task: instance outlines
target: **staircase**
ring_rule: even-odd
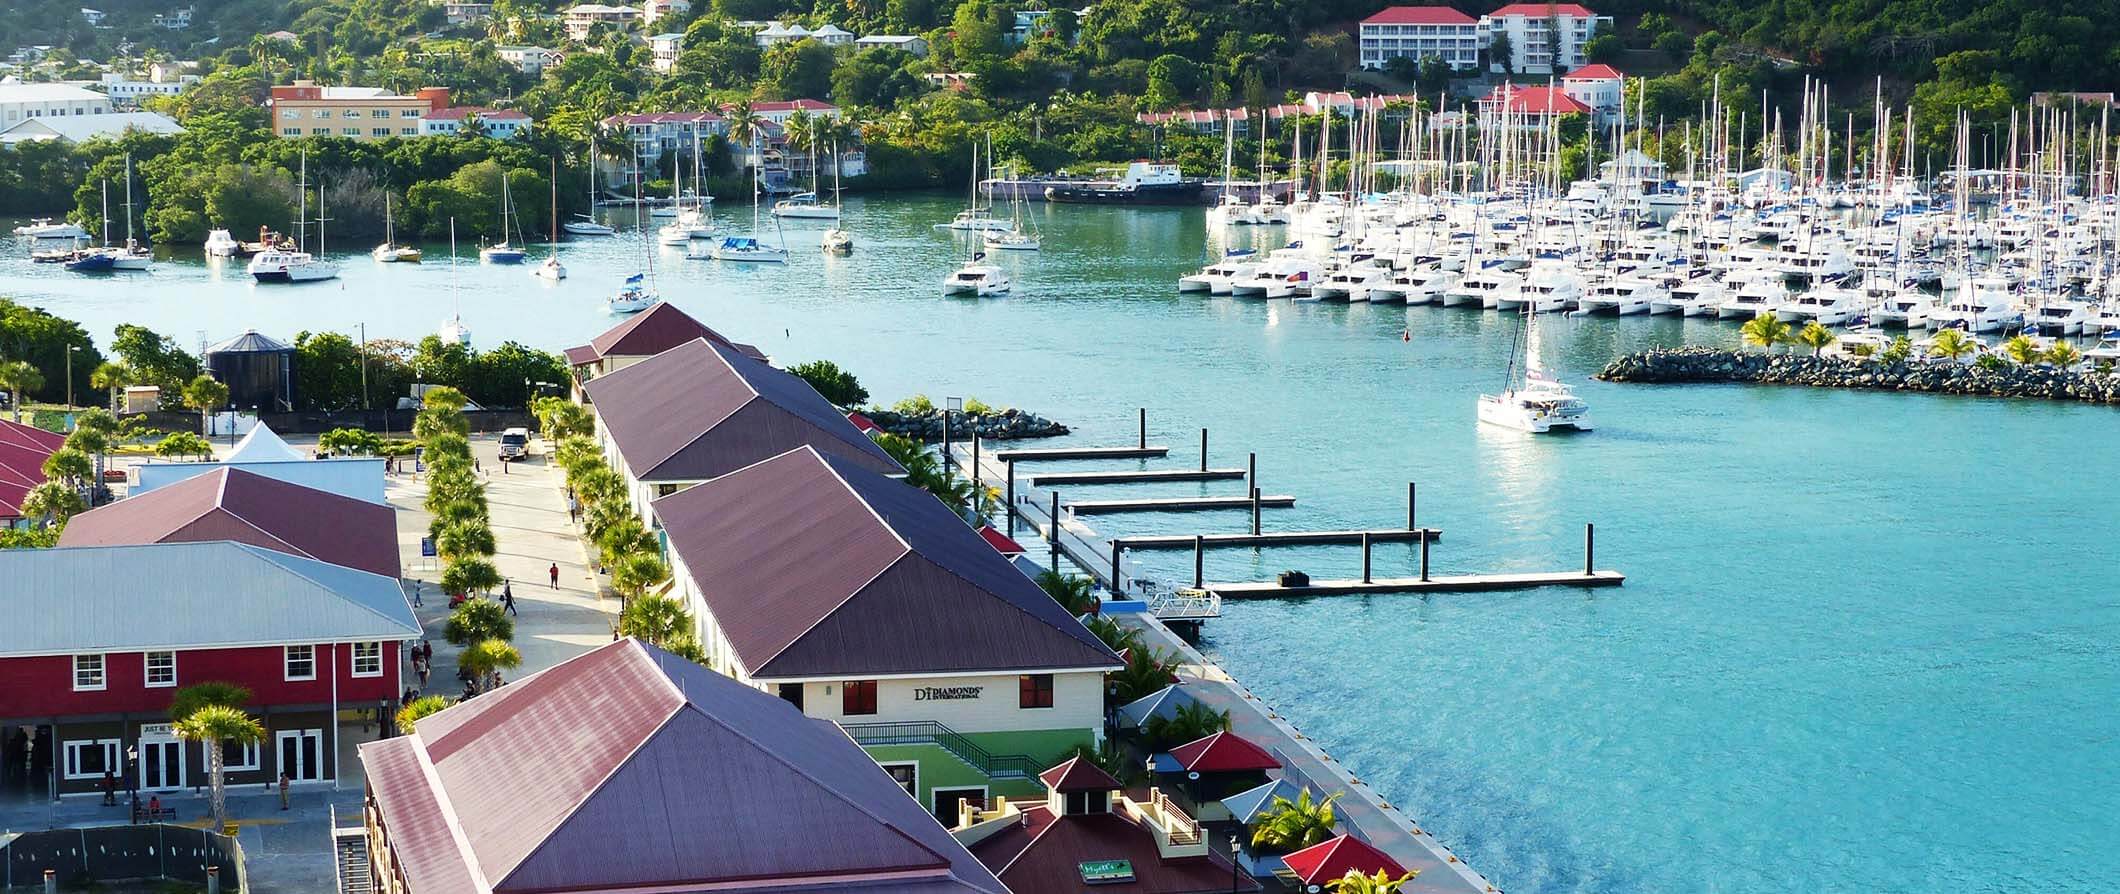
[[[938,722],[928,721],[843,724],[842,729],[858,744],[865,746],[894,745],[933,745],[941,748],[979,771],[990,779],[1034,779],[1043,768],[1032,758],[1026,755],[999,755],[990,753],[961,734]]]
[[[368,845],[364,828],[333,828],[333,844],[339,894],[373,894],[373,881],[369,859]]]

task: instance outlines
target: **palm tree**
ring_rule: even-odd
[[[1746,343],[1770,350],[1779,345],[1788,343],[1792,338],[1791,328],[1786,322],[1782,321],[1771,311],[1762,311],[1752,320],[1744,324],[1741,330],[1741,335]]]
[[[211,455],[211,445],[199,434],[188,432],[174,432],[161,439],[154,448],[155,455],[168,458],[188,457],[192,456],[207,457]]]
[[[29,519],[43,519],[47,524],[63,527],[72,517],[87,508],[86,502],[77,489],[55,481],[47,481],[31,487],[22,499],[18,510],[22,517]]]
[[[70,447],[63,447],[47,457],[41,468],[48,480],[63,482],[77,488],[94,475],[94,463],[87,453]]]
[[[2082,361],[2083,353],[2074,346],[2064,341],[2056,341],[2052,347],[2046,352],[2046,361],[2058,368],[2066,370],[2075,366]]]
[[[1356,870],[1350,869],[1345,875],[1328,883],[1327,887],[1331,894],[1395,894],[1419,874],[1419,870],[1407,871],[1395,879],[1380,869],[1374,876],[1367,876]]]
[[[436,551],[444,560],[452,564],[463,559],[493,556],[496,551],[495,537],[490,527],[482,521],[462,521],[443,526],[435,535]]]
[[[1824,348],[1838,339],[1833,332],[1815,319],[1806,324],[1795,336],[1797,341],[1812,349],[1813,356],[1817,356]]]
[[[486,640],[510,641],[514,631],[514,623],[500,603],[491,600],[471,599],[457,606],[446,621],[444,633],[447,641],[463,647]]]
[[[1094,615],[1084,621],[1084,626],[1115,652],[1125,651],[1142,647],[1144,641],[1143,634],[1139,630],[1129,627],[1107,615]]]
[[[173,722],[182,720],[204,707],[218,705],[239,708],[246,706],[252,696],[251,691],[241,685],[219,681],[208,681],[181,688],[173,694],[169,714]]]
[[[447,708],[452,704],[448,699],[437,695],[421,696],[402,706],[395,716],[396,729],[401,734],[409,732],[418,720]]]
[[[619,632],[621,636],[637,638],[659,647],[665,647],[679,637],[691,635],[694,620],[678,600],[666,596],[644,595],[632,599],[622,613],[619,622]]]
[[[443,572],[438,583],[445,592],[452,595],[467,596],[473,593],[484,593],[502,584],[502,579],[494,565],[485,559],[472,557],[460,559],[450,562]]]
[[[1230,717],[1228,711],[1217,711],[1203,704],[1195,702],[1182,705],[1169,717],[1155,715],[1147,718],[1143,725],[1143,732],[1153,747],[1162,749],[1194,741],[1229,729]]]
[[[817,132],[815,125],[817,121],[806,110],[798,109],[789,115],[782,125],[785,140],[789,148],[798,152],[806,152],[815,147]]]
[[[748,163],[749,154],[755,154],[757,148],[756,141],[763,131],[766,120],[754,110],[749,100],[743,100],[731,106],[725,115],[727,130],[730,138],[746,146]]]
[[[2033,365],[2044,359],[2045,353],[2032,338],[2022,333],[2005,341],[2002,346],[2005,353],[2014,363],[2023,366]]]
[[[10,392],[15,422],[21,422],[22,394],[26,391],[32,391],[43,387],[45,379],[40,370],[32,364],[26,361],[17,360],[0,363],[0,388],[4,388]]]
[[[229,390],[227,386],[206,375],[200,375],[184,386],[181,394],[183,405],[199,412],[201,417],[201,435],[210,434],[207,423],[208,415],[228,402]]]
[[[210,812],[215,830],[225,827],[227,820],[225,797],[225,776],[222,747],[226,743],[255,744],[267,737],[264,727],[239,708],[226,705],[214,704],[202,707],[175,723],[174,731],[180,739],[204,743],[208,761]]]
[[[1310,790],[1305,788],[1294,801],[1277,795],[1269,808],[1254,820],[1252,828],[1252,845],[1273,853],[1289,853],[1318,844],[1332,837],[1336,819],[1333,803],[1343,794],[1336,792],[1318,800],[1313,800]]]
[[[611,565],[612,585],[629,607],[644,597],[648,590],[671,577],[669,569],[659,556],[650,551],[635,551],[621,557]],[[662,640],[650,639],[658,645],[662,645]]]
[[[1930,356],[1946,358],[1953,361],[1959,361],[1977,350],[1977,344],[1959,329],[1942,329],[1931,339]]]
[[[1145,645],[1129,650],[1125,667],[1109,675],[1107,680],[1114,688],[1114,695],[1121,704],[1131,702],[1155,692],[1177,681],[1176,673],[1179,663],[1171,653]]]
[[[511,670],[521,665],[521,656],[518,650],[507,642],[499,639],[485,639],[472,644],[464,649],[458,656],[458,667],[471,675],[474,688],[482,692],[488,688],[483,682],[501,670]]]
[[[107,390],[110,395],[110,412],[117,413],[122,411],[122,391],[136,382],[137,378],[131,369],[123,363],[106,361],[95,368],[91,373],[89,379],[91,386]]]
[[[1086,615],[1097,605],[1093,591],[1094,582],[1086,577],[1065,574],[1049,569],[1040,572],[1035,581],[1072,615]]]

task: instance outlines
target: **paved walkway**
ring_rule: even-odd
[[[336,791],[326,787],[298,787],[290,794],[290,809],[281,811],[276,794],[257,794],[257,786],[230,787],[227,801],[230,818],[237,824],[249,889],[256,894],[326,894],[336,889],[336,871],[332,860],[329,826],[334,809],[342,825],[359,823],[362,788],[355,784]],[[128,819],[128,807],[104,807],[96,797],[71,797],[56,803],[45,801],[0,803],[0,833],[60,828],[88,828],[124,824]],[[209,824],[206,796],[185,791],[161,794],[163,805],[175,811],[174,823],[201,829]]]
[[[1420,875],[1404,889],[1410,894],[1436,892],[1451,894],[1481,894],[1495,890],[1492,885],[1355,775],[1219,667],[1152,616],[1141,613],[1125,613],[1112,616],[1143,633],[1151,645],[1180,653],[1182,663],[1177,676],[1190,694],[1217,710],[1229,712],[1233,732],[1273,751],[1284,764],[1284,777],[1326,793],[1339,790],[1346,793],[1335,806],[1343,825],[1353,827],[1361,837]]]

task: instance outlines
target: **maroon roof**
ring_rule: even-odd
[[[625,368],[590,380],[584,387],[603,426],[635,478],[648,481],[697,481],[716,477],[806,444],[882,473],[903,474],[903,469],[878,445],[862,433],[801,378],[745,356],[731,348],[698,338]]]
[[[1005,534],[989,525],[982,525],[978,530],[979,536],[1004,556],[1013,558],[1027,553],[1026,548]]]
[[[361,745],[368,781],[409,888],[424,894],[467,894],[662,887],[666,890],[811,890],[871,887],[928,892],[1005,892],[1000,884],[858,747],[831,723],[807,718],[783,701],[632,639],[603,647],[421,720],[408,736]]]
[[[343,496],[225,466],[73,517],[62,534],[59,545],[69,547],[231,540],[396,578],[402,575],[393,507]]]
[[[609,356],[652,356],[698,338],[735,348],[751,359],[765,361],[767,356],[755,346],[733,342],[667,302],[659,301],[594,338],[589,344],[567,349],[566,354],[571,365],[581,365]]]
[[[1077,756],[1042,773],[1039,778],[1050,790],[1062,792],[1093,791],[1110,791],[1123,787],[1110,774],[1094,763]]]
[[[1447,6],[1392,6],[1362,20],[1361,24],[1420,25],[1472,25],[1477,23],[1473,17]]]
[[[804,447],[654,501],[668,541],[752,678],[802,679],[886,676],[895,674],[1110,668],[1122,666],[1108,648],[932,495],[839,458]]]
[[[63,444],[63,435],[0,419],[0,518],[19,517],[19,506],[29,490],[45,480],[42,470],[43,462]]]
[[[1207,894],[1211,892],[1258,891],[1259,885],[1218,856],[1163,859],[1151,831],[1113,813],[1054,816],[1049,807],[1039,805],[1023,810],[1027,823],[1010,827],[972,845],[971,849],[981,862],[994,869],[1012,894],[1077,894],[1090,889],[1081,878],[1081,863],[1111,860],[1129,860],[1135,881],[1096,886],[1133,894]]]
[[[1381,871],[1391,878],[1397,878],[1407,871],[1389,856],[1366,842],[1350,835],[1343,834],[1324,842],[1286,855],[1282,862],[1306,885],[1322,885],[1341,878],[1353,871],[1371,877]]]
[[[1172,749],[1170,753],[1184,770],[1202,772],[1237,772],[1279,769],[1281,764],[1262,748],[1231,732],[1218,732]]]

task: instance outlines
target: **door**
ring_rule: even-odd
[[[140,789],[148,791],[162,791],[180,789],[184,786],[184,773],[183,750],[180,742],[173,739],[143,739],[139,744],[139,759]]]
[[[322,779],[323,763],[321,730],[311,729],[307,730],[283,730],[276,734],[279,759],[279,770],[295,782],[317,781]]]

